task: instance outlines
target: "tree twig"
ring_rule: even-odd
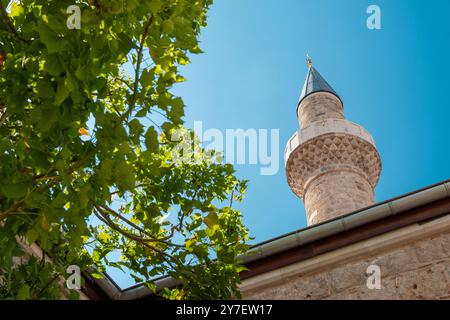
[[[128,110],[124,113],[122,117],[122,121],[127,119],[133,110],[136,104],[139,87],[139,83],[141,70],[141,65],[143,58],[143,52],[145,45],[145,41],[148,35],[149,29],[153,21],[153,16],[152,14],[144,25],[144,29],[142,34],[138,51],[136,66],[135,71],[135,76],[133,90],[132,89],[133,94],[130,102]]]
[[[14,25],[10,19],[2,3],[0,3],[0,10],[2,18],[4,22],[7,26],[11,33],[17,38],[27,44],[31,44],[31,41],[28,40],[24,38],[19,34]]]

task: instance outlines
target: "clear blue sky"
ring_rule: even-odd
[[[175,92],[183,97],[187,106],[186,126],[192,127],[194,120],[202,120],[204,128],[233,129],[280,129],[280,171],[275,176],[260,176],[259,166],[241,165],[236,167],[239,176],[251,180],[242,209],[245,221],[257,243],[306,226],[305,212],[302,202],[290,190],[285,179],[284,164],[284,149],[287,141],[298,128],[295,110],[306,73],[305,54],[310,52],[315,66],[342,98],[347,119],[362,125],[373,135],[383,162],[382,176],[376,190],[376,201],[382,201],[450,178],[450,79],[450,51],[449,36],[450,0],[427,1],[407,0],[384,1],[287,0],[216,0],[209,14],[209,26],[202,31],[201,41],[204,54],[194,57],[191,64],[182,70],[188,81],[177,86]],[[382,30],[368,30],[366,26],[366,9],[371,4],[379,5],[382,13]],[[115,280],[124,287],[134,283],[123,276],[115,276]]]

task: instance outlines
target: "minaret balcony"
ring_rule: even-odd
[[[339,170],[350,171],[360,174],[373,188],[377,184],[381,171],[381,161],[372,136],[362,127],[354,123],[344,119],[326,119],[311,123],[310,125],[296,132],[287,144],[285,152],[285,164],[288,183],[293,191],[303,199],[304,193],[311,181],[325,173]]]

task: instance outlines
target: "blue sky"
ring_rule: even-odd
[[[363,126],[373,135],[382,159],[383,167],[381,178],[376,190],[376,202],[382,201],[450,178],[450,108],[449,97],[450,45],[448,39],[450,32],[450,0],[425,1],[409,0],[384,1],[283,0],[216,0],[209,14],[209,26],[202,31],[201,46],[205,53],[194,57],[191,64],[182,70],[188,81],[175,87],[175,93],[183,97],[186,104],[186,126],[193,127],[194,121],[202,120],[204,128],[231,129],[280,129],[280,170],[275,176],[260,176],[260,166],[248,165],[236,165],[239,177],[251,180],[244,203],[240,207],[244,215],[244,219],[257,243],[306,226],[304,205],[287,186],[284,168],[284,149],[287,141],[298,128],[295,109],[306,74],[305,54],[310,54],[318,70],[343,99],[346,118]],[[369,30],[366,26],[367,15],[366,10],[371,3],[381,7],[382,30]],[[118,275],[115,279],[122,287],[133,284],[127,277]]]

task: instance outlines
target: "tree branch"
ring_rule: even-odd
[[[19,34],[14,25],[10,19],[2,3],[0,3],[0,10],[1,16],[4,22],[7,26],[10,32],[18,39],[29,45],[32,42],[24,38]]]
[[[122,121],[128,118],[134,108],[136,104],[139,87],[139,83],[141,70],[141,66],[143,58],[143,52],[145,45],[145,41],[148,35],[149,29],[153,21],[153,16],[152,14],[144,25],[143,35],[141,36],[140,45],[138,49],[137,62],[136,61],[135,76],[133,90],[132,89],[133,95],[130,102],[128,110],[124,113],[122,117]]]

